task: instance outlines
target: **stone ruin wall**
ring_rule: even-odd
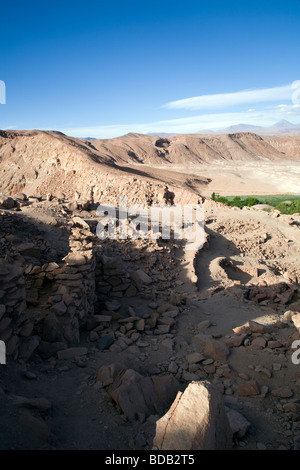
[[[137,261],[142,254],[138,250],[134,255],[129,248],[114,245],[114,241],[104,244],[95,234],[95,226],[90,229],[74,226],[70,227],[69,243],[69,252],[59,261],[51,261],[51,255],[47,256],[47,262],[40,261],[38,247],[29,242],[13,245],[9,244],[8,240],[14,241],[11,233],[13,225],[18,223],[19,215],[0,211],[2,251],[1,256],[4,252],[3,243],[6,247],[6,254],[0,258],[0,339],[6,343],[6,354],[16,360],[29,361],[32,355],[37,352],[42,358],[47,359],[65,349],[78,345],[81,331],[85,331],[89,337],[88,341],[94,341],[102,335],[102,331],[108,334],[112,326],[111,322],[116,319],[118,331],[117,336],[123,337],[130,335],[130,341],[139,336],[139,332],[150,329],[156,334],[167,334],[175,321],[169,318],[160,318],[160,313],[154,312],[146,319],[138,317],[133,310],[128,309],[128,317],[122,319],[116,311],[124,299],[134,298],[146,288],[151,281],[148,275],[138,267]],[[157,277],[162,291],[177,313],[180,298],[171,288],[174,275],[172,264],[174,257],[154,241],[146,260],[142,263],[146,270],[163,258],[163,265],[170,267]],[[88,225],[82,220],[83,226]]]
[[[58,350],[79,342],[79,335],[80,327],[86,323],[88,317],[94,313],[95,289],[95,257],[93,252],[91,239],[93,235],[86,230],[74,227],[69,238],[70,251],[60,263],[54,262],[33,265],[26,263],[26,254],[32,254],[34,249],[29,242],[19,245],[23,256],[19,256],[20,260],[11,259],[7,254],[0,259],[0,339],[5,342],[7,356],[28,360],[36,349],[45,357],[49,357]],[[2,241],[10,239],[10,230],[15,214],[1,212],[1,223]]]

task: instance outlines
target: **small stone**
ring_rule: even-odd
[[[125,297],[129,298],[134,297],[136,296],[137,292],[137,290],[135,286],[131,285],[130,285],[126,291],[125,293]]]
[[[165,339],[161,342],[161,346],[162,346],[171,351],[173,350],[173,340],[171,338],[167,338]]]
[[[204,355],[209,357],[215,359],[215,360],[226,361],[230,353],[229,349],[224,343],[217,340],[215,340],[211,338],[207,338],[205,344],[205,348],[204,346],[203,353]]]
[[[210,325],[211,327],[211,322],[209,320],[205,320],[201,322],[197,325],[199,330],[203,330],[209,328]]]
[[[300,403],[287,403],[283,405],[283,408],[285,412],[291,412],[299,415],[300,413]]]
[[[97,347],[102,351],[109,348],[114,342],[114,337],[113,337],[110,335],[105,335],[97,341]]]
[[[279,341],[275,340],[269,340],[267,344],[268,348],[273,349],[277,348],[282,347],[282,345]]]
[[[86,260],[85,256],[82,255],[77,253],[70,253],[64,258],[63,259],[66,263],[67,265],[74,266],[78,265],[79,266],[86,264]]]
[[[110,315],[94,315],[93,319],[97,322],[101,323],[102,322],[110,322],[112,320],[112,316]]]
[[[238,390],[238,395],[241,396],[252,396],[259,395],[260,391],[258,383],[257,384],[256,380],[251,380],[247,382],[239,385]]]
[[[58,264],[54,262],[51,262],[47,264],[42,266],[43,271],[50,272],[51,272],[59,268],[59,265]]]
[[[145,327],[145,321],[144,319],[140,319],[135,322],[135,327],[137,331],[144,331]]]
[[[162,303],[162,304],[158,306],[157,311],[159,313],[165,313],[168,309],[172,309],[173,308],[172,304],[168,303]]]
[[[88,337],[90,342],[94,342],[98,340],[99,337],[97,332],[93,331],[90,332]]]
[[[158,325],[157,330],[154,331],[158,334],[165,334],[169,333],[170,330],[170,326],[168,325]]]
[[[268,369],[260,365],[255,368],[256,373],[257,372],[261,372],[260,373],[268,378],[271,378],[272,376],[272,372]]]
[[[293,392],[290,387],[286,386],[282,386],[282,387],[275,389],[271,391],[271,395],[276,397],[283,398],[289,398],[293,396]]]
[[[187,372],[189,371],[184,371],[182,375],[182,379],[188,382],[194,381],[198,381],[199,379],[198,375],[197,375],[193,373]]]
[[[250,329],[252,333],[263,333],[267,332],[267,328],[263,325],[255,321],[251,320],[248,323]]]
[[[204,365],[209,365],[214,363],[214,359],[209,358],[202,361],[203,366]]]
[[[150,302],[148,305],[149,308],[153,309],[157,309],[158,305],[157,302]]]
[[[264,398],[267,394],[269,391],[269,390],[268,386],[265,386],[265,385],[261,387],[261,391],[260,396]]]
[[[187,359],[188,364],[198,363],[204,360],[206,358],[203,355],[197,352],[193,352],[195,353],[191,353],[186,356],[186,361]]]
[[[30,380],[34,380],[38,378],[36,374],[32,372],[26,370],[24,373],[24,377],[25,377]]]
[[[70,348],[58,351],[57,354],[58,359],[70,359],[81,356],[85,355],[89,352],[88,351],[86,347],[72,347],[74,348]]]
[[[244,333],[242,334],[237,334],[223,339],[224,343],[229,347],[239,347],[244,341],[247,336],[248,335]]]
[[[267,343],[265,339],[266,338],[260,337],[256,338],[251,342],[250,348],[252,349],[255,349],[260,350],[258,349],[263,349],[265,348]]]
[[[249,377],[248,375],[243,373],[239,373],[238,375],[242,380],[246,380],[249,381]]]
[[[90,230],[90,226],[80,217],[79,216],[75,216],[74,218],[73,216],[73,221],[74,225],[78,225],[83,228],[87,230]]]
[[[266,445],[260,442],[259,442],[255,444],[257,445],[256,446],[258,450],[265,450],[268,448],[265,446]]]
[[[151,277],[147,275],[142,269],[135,271],[130,273],[130,275],[133,281],[134,281],[138,284],[140,283],[145,284],[147,285],[151,283],[152,281]]]
[[[171,361],[168,368],[168,372],[173,373],[175,373],[176,374],[178,370],[178,366],[176,362],[172,361]]]
[[[55,304],[51,307],[51,311],[52,311],[58,315],[62,315],[67,312],[67,307],[63,301],[61,301]]]
[[[231,409],[226,409],[226,412],[232,432],[233,436],[240,439],[244,437],[249,429],[251,425],[251,423],[240,413],[235,410]]]

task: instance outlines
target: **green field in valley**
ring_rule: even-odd
[[[289,214],[300,213],[300,195],[291,194],[269,195],[261,195],[236,196],[232,196],[222,197],[222,195],[217,195],[213,192],[212,197],[215,201],[221,202],[229,206],[242,208],[245,206],[251,207],[257,204],[266,204],[272,206],[269,210],[275,209],[280,211],[283,214]],[[264,209],[268,211],[268,208]]]

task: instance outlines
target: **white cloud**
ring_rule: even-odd
[[[100,126],[96,126],[76,128],[58,129],[66,134],[76,137],[85,137],[90,136],[102,139],[120,136],[130,132],[135,132],[144,134],[154,132],[179,133],[194,133],[200,130],[210,129],[214,130],[241,123],[265,126],[271,126],[277,121],[284,119],[292,120],[297,125],[300,121],[300,105],[278,105],[268,109],[248,111],[240,112],[205,114],[189,117],[157,121],[153,122]]]
[[[194,133],[200,130],[210,129],[215,130],[241,123],[262,126],[271,126],[277,121],[284,119],[291,120],[297,125],[300,121],[300,80],[296,80],[292,84],[283,86],[256,90],[241,91],[233,93],[228,93],[200,96],[172,102],[164,106],[173,109],[182,109],[195,110],[200,109],[209,110],[225,108],[224,112],[208,113],[167,120],[159,120],[151,122],[97,126],[91,126],[76,128],[69,127],[64,129],[58,129],[66,134],[76,137],[85,137],[89,136],[103,139],[117,137],[132,132],[144,134],[157,132],[174,133]],[[234,106],[243,104],[251,104],[238,112]]]
[[[300,100],[300,81],[296,80],[291,84],[277,87],[261,89],[240,91],[231,93],[227,93],[204,95],[178,100],[170,102],[164,105],[165,108],[172,109],[183,109],[194,110],[220,108],[244,104],[255,103],[262,103],[290,100],[296,105]]]

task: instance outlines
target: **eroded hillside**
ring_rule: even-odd
[[[126,193],[132,202],[146,203],[149,198],[154,199],[165,185],[176,191],[182,203],[202,194],[213,191],[214,179],[222,176],[222,170],[206,174],[203,167],[219,163],[243,165],[259,162],[275,163],[292,162],[298,163],[300,151],[300,138],[296,136],[291,137],[261,137],[255,134],[245,133],[216,136],[185,135],[166,138],[161,138],[135,134],[130,134],[116,139],[87,141],[69,137],[57,132],[43,131],[0,131],[0,192],[9,195],[24,191],[27,195],[47,197],[48,192],[56,196],[62,193],[69,199],[74,197],[74,192],[78,191],[84,199],[88,199],[92,196],[98,202],[117,202],[118,195]],[[150,195],[144,196],[147,190],[151,186]],[[197,167],[197,171],[193,173],[193,167]]]

